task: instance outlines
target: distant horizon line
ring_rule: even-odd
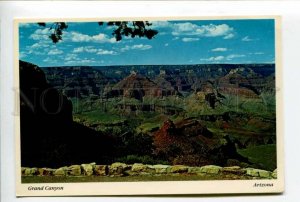
[[[185,65],[186,66],[203,65],[275,65],[275,61],[274,63],[208,63],[190,64],[144,64],[146,65],[141,64],[137,64],[121,65],[72,65],[54,66],[38,66],[41,68],[61,67],[108,67],[125,66],[181,66]]]

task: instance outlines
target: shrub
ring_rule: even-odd
[[[147,155],[143,156],[133,155],[126,155],[128,156],[121,157],[117,159],[118,162],[122,162],[128,164],[140,163],[145,164],[152,164],[150,165],[159,164],[169,164],[168,162],[157,159],[155,159],[152,157]]]

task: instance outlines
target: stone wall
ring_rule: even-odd
[[[230,175],[237,176],[236,179],[239,179],[238,176],[243,176],[254,179],[277,179],[277,169],[272,172],[264,170],[252,168],[242,168],[238,166],[222,167],[214,165],[210,165],[199,167],[193,167],[181,165],[148,165],[137,163],[131,165],[117,162],[110,165],[97,165],[95,163],[76,165],[67,166],[55,169],[49,168],[33,168],[23,167],[21,168],[22,176],[89,176],[108,176],[112,177],[117,176],[121,177],[124,176],[130,176],[151,175],[155,176],[164,175],[181,175],[179,174],[188,175]]]

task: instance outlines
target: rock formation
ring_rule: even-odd
[[[64,93],[67,97],[76,97],[80,98],[87,97],[94,95],[98,96],[102,95],[105,86],[108,82],[112,82],[113,80],[103,75],[103,74],[100,70],[90,67],[49,67],[47,68],[43,68],[43,70],[47,76],[46,78],[49,83],[55,88],[59,90]]]
[[[19,65],[20,71],[20,98],[21,152],[21,166],[55,166],[78,163],[84,159],[90,161],[108,159],[113,156],[115,140],[109,137],[100,134],[91,129],[72,121],[72,104],[64,95],[47,83],[44,73],[38,66],[26,62],[20,61]]]
[[[154,133],[154,146],[155,148],[154,153],[161,158],[166,160],[174,164],[181,164],[197,166],[212,164],[225,165],[228,159],[237,159],[242,161],[246,161],[248,160],[237,154],[235,146],[228,137],[222,137],[224,138],[217,137],[203,125],[199,121],[191,119],[186,119],[174,124],[171,120],[167,120],[163,125],[158,131]]]
[[[121,96],[129,98],[133,98],[139,100],[143,100],[143,97],[159,97],[176,94],[175,90],[171,88],[167,88],[163,86],[158,85],[147,77],[134,73],[132,73],[132,74],[122,80],[115,85],[110,91],[106,92],[107,97],[116,97]]]
[[[253,86],[250,80],[258,76],[251,70],[245,72],[244,68],[241,69],[239,68],[236,69],[232,69],[228,74],[223,77],[219,78],[217,82],[220,93],[246,97],[249,98],[257,98],[259,93],[257,89]]]

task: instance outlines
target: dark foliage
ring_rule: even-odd
[[[116,41],[120,41],[124,36],[133,38],[138,37],[142,38],[143,37],[148,38],[146,39],[151,39],[156,35],[158,34],[158,31],[150,28],[152,24],[147,21],[134,21],[130,22],[126,21],[110,21],[105,24],[108,26],[112,26],[115,28],[111,34],[115,37]],[[67,29],[68,27],[67,23],[65,22],[56,22],[51,24],[49,28],[52,32],[50,36],[48,37],[53,41],[51,42],[56,43],[62,40],[63,31]],[[39,26],[45,27],[48,25],[45,23],[41,22],[36,24],[40,25]],[[105,23],[103,22],[98,22],[98,26],[103,26]]]
[[[60,41],[61,40],[62,40],[63,31],[68,28],[68,25],[64,22],[56,22],[52,24],[49,28],[49,30],[52,30],[52,32],[50,36],[48,37],[53,41],[51,42],[56,43]],[[40,26],[46,27],[46,23],[38,23],[39,27]]]
[[[151,39],[159,32],[156,30],[148,29],[148,27],[152,25],[152,24],[147,21],[135,21],[131,22],[123,21],[118,21],[114,22],[108,22],[107,25],[110,26],[115,26],[116,28],[113,32],[113,34],[118,42],[119,41],[122,39],[122,36],[129,36],[133,38],[137,36],[141,38],[141,37],[145,37],[149,39]]]

